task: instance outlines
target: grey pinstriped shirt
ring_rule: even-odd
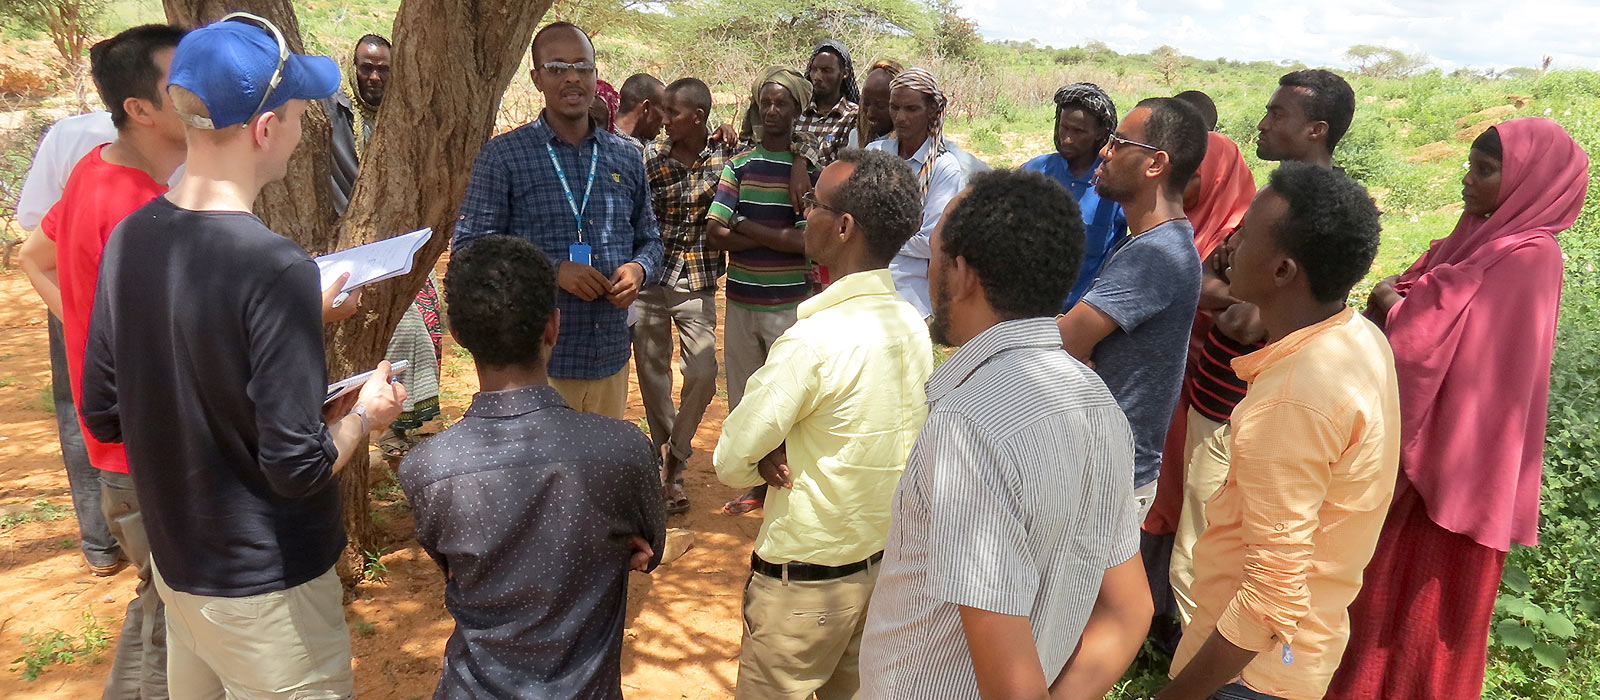
[[[1062,350],[1058,328],[1049,317],[1002,322],[972,339],[934,373],[928,384],[929,416],[913,450],[893,502],[893,519],[882,567],[867,619],[860,666],[863,698],[976,698],[979,690],[957,609],[960,605],[1029,618],[1047,682],[1054,680],[1075,648],[1106,570],[1138,552],[1138,518],[1132,495],[1133,439],[1125,416],[1096,374]]]

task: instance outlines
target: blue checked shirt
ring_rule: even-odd
[[[544,250],[555,266],[569,259],[569,246],[577,240],[577,224],[545,145],[552,146],[565,172],[576,204],[581,207],[593,148],[600,148],[592,192],[585,211],[584,239],[592,248],[591,264],[608,279],[620,266],[633,261],[644,267],[646,285],[660,277],[663,248],[643,164],[638,149],[603,129],[594,129],[579,147],[561,140],[542,118],[488,141],[479,152],[455,228],[452,247],[457,250],[479,236],[501,234],[523,237]],[[549,376],[561,379],[590,380],[610,377],[625,368],[630,354],[630,335],[626,323],[627,309],[614,306],[605,297],[589,302],[558,288],[557,305],[561,312],[559,338],[550,361]]]

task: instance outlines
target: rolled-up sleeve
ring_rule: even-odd
[[[731,487],[746,488],[763,483],[756,466],[759,461],[782,444],[795,424],[815,407],[820,383],[821,361],[804,341],[786,334],[773,344],[764,365],[750,378],[744,398],[724,422],[721,436],[713,453],[713,461],[719,480]]]
[[[1309,613],[1308,575],[1312,567],[1320,515],[1333,477],[1329,455],[1336,457],[1346,448],[1334,421],[1312,406],[1285,400],[1265,402],[1234,418],[1231,451],[1231,478],[1241,494],[1241,524],[1245,558],[1242,585],[1218,618],[1217,629],[1228,641],[1245,650],[1266,651],[1279,643],[1291,643],[1301,620]]]
[[[251,301],[248,312],[250,377],[245,390],[255,410],[258,433],[258,467],[266,483],[281,497],[299,499],[320,489],[331,480],[338,451],[320,413],[326,389],[318,267],[308,259],[291,264],[263,294]]]
[[[505,166],[497,155],[498,151],[492,141],[482,148],[476,158],[460,209],[452,240],[452,249],[459,250],[464,245],[479,237],[497,234],[510,234],[510,180]]]

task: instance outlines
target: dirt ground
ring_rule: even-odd
[[[64,515],[0,528],[0,665],[0,698],[97,698],[108,671],[123,613],[137,580],[131,568],[107,580],[89,576],[77,547],[77,531],[49,404],[49,375],[45,309],[19,269],[0,270],[0,514],[39,513],[39,499],[64,509]],[[738,492],[717,483],[709,457],[726,413],[726,394],[719,390],[699,431],[686,479],[693,510],[669,520],[669,527],[691,528],[697,539],[694,549],[651,575],[632,574],[622,662],[624,694],[631,698],[727,698],[734,688],[741,631],[739,602],[760,514],[727,517],[717,510]],[[390,700],[431,697],[452,623],[443,606],[443,581],[438,569],[412,537],[412,516],[397,488],[378,486],[373,510],[386,545],[381,560],[383,581],[360,584],[346,613],[352,636],[357,697]],[[110,644],[98,659],[49,666],[36,681],[25,681],[15,660],[29,651],[22,635],[58,629],[77,636],[88,612],[110,635]],[[445,422],[460,418],[477,386],[471,361],[446,348],[442,397]],[[643,425],[643,411],[632,376],[628,419]],[[389,474],[374,452],[375,482],[385,481]]]

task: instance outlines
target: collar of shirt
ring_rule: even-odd
[[[1250,354],[1235,358],[1232,362],[1233,368],[1240,379],[1248,383],[1278,362],[1292,355],[1319,335],[1350,322],[1356,317],[1353,309],[1347,306],[1338,313],[1318,323],[1296,330],[1280,340]]]
[[[474,395],[472,403],[465,413],[465,417],[505,418],[523,415],[548,408],[569,406],[558,392],[547,384],[540,384],[499,391],[480,391]]]
[[[857,297],[872,295],[887,295],[897,293],[892,276],[888,269],[877,269],[850,274],[833,282],[823,291],[800,304],[796,312],[798,319],[803,319]]]
[[[1005,351],[1025,348],[1061,349],[1061,334],[1052,317],[1034,317],[1001,322],[980,333],[965,344],[936,370],[929,380],[926,392],[928,403],[935,403],[957,388],[980,367],[995,356]]]
[[[694,164],[683,166],[691,169],[700,166],[709,158],[721,152],[724,147],[709,140],[696,156]],[[684,165],[672,156],[673,142],[664,136],[651,143],[649,147],[659,156],[671,159],[680,165]]]
[[[1091,166],[1081,178],[1072,173],[1069,162],[1058,153],[1054,155],[1056,159],[1059,159],[1061,171],[1064,177],[1076,184],[1087,185],[1092,184],[1093,177],[1096,171],[1103,161],[1098,155]]]
[[[920,169],[927,159],[932,143],[932,139],[930,135],[908,161],[912,164],[914,169]],[[898,156],[898,137],[892,133],[880,140],[885,143],[885,150],[893,154]]]
[[[573,145],[560,138],[548,123],[542,111],[540,115],[530,126],[532,132],[540,143],[544,143]],[[603,127],[594,123],[591,118],[591,127],[583,142],[597,142],[599,133],[603,131]]]
[[[850,107],[854,107],[856,103],[853,103],[841,96],[835,104],[826,112],[819,112],[817,106],[814,102],[807,106],[803,114],[808,117],[816,118],[833,117],[837,118],[846,116]]]

